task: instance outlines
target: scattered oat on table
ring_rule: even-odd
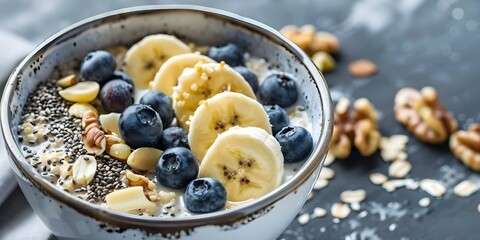
[[[343,219],[347,217],[351,212],[351,211],[348,205],[347,204],[339,203],[334,203],[331,208],[331,215],[335,218],[339,219]]]
[[[427,197],[423,197],[425,198],[420,199],[418,203],[419,206],[424,207],[428,207],[430,204],[430,199]]]
[[[327,181],[329,180],[323,179],[319,177],[316,181],[313,188],[315,190],[319,190],[327,186],[329,182]]]
[[[319,178],[328,180],[332,179],[335,175],[334,169],[333,171],[332,169],[327,167],[323,167],[320,173]]]
[[[456,195],[460,197],[467,197],[478,191],[478,186],[473,182],[468,180],[464,180],[455,186],[453,190]]]
[[[432,196],[437,197],[441,197],[446,191],[446,189],[439,181],[431,179],[424,179],[420,181],[420,188]]]
[[[374,63],[370,61],[365,59],[360,59],[362,60],[357,60],[351,63],[348,67],[348,69],[351,75],[355,77],[364,78],[372,75],[376,73],[377,71],[377,67]]]
[[[325,158],[324,163],[323,165],[326,166],[330,166],[335,160],[334,154],[333,156],[329,151]]]
[[[407,160],[406,145],[408,141],[408,136],[402,135],[393,135],[389,137],[383,137],[381,138],[379,147],[380,149],[380,154],[383,160],[387,161],[387,162],[399,160]]]
[[[370,174],[369,179],[370,177],[370,180],[373,184],[378,185],[382,184],[388,180],[388,179],[384,174],[378,173],[372,173],[374,174]]]
[[[307,201],[312,199],[314,195],[313,191],[309,192],[309,193],[307,197]]]
[[[340,200],[346,203],[358,203],[364,201],[366,198],[366,191],[362,189],[357,189],[359,190],[349,190],[345,191],[340,194]]]
[[[355,211],[359,211],[361,208],[360,203],[358,202],[352,202],[354,203],[350,203],[350,208]]]
[[[397,160],[391,164],[388,171],[389,171],[389,176],[396,178],[404,178],[410,171],[412,167],[410,163],[408,161],[404,160]]]
[[[310,220],[310,215],[307,213],[303,213],[305,214],[300,215],[297,220],[298,220],[298,222],[302,225],[307,224]]]
[[[314,208],[313,213],[311,217],[312,218],[320,218],[326,216],[327,212],[325,209],[319,207],[315,207],[317,208]]]

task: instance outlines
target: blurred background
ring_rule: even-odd
[[[334,101],[343,96],[352,100],[362,97],[368,98],[376,108],[380,116],[379,127],[382,135],[409,134],[393,117],[393,97],[400,88],[407,87],[420,88],[429,84],[436,88],[444,104],[459,122],[459,129],[465,129],[473,122],[480,122],[480,10],[480,2],[476,0],[309,0],[277,0],[227,1],[215,0],[193,1],[176,0],[172,1],[121,0],[109,1],[85,0],[0,0],[0,30],[17,35],[18,41],[6,41],[0,36],[0,48],[13,50],[22,47],[22,55],[57,31],[79,20],[104,12],[126,7],[151,4],[194,4],[223,9],[257,20],[277,29],[289,24],[301,25],[312,24],[319,30],[332,33],[340,40],[340,52],[334,55],[338,65],[335,70],[325,74]],[[447,193],[440,199],[430,197],[432,203],[426,208],[418,206],[418,200],[429,195],[421,191],[402,189],[389,193],[368,181],[369,173],[380,172],[386,174],[388,166],[377,154],[367,158],[355,152],[345,161],[336,161],[331,167],[337,174],[326,188],[316,191],[299,214],[311,213],[316,206],[329,210],[333,203],[338,202],[340,193],[349,189],[366,189],[367,196],[359,211],[353,211],[348,218],[335,223],[330,215],[301,224],[295,219],[280,239],[472,239],[477,239],[480,234],[480,213],[476,210],[480,201],[480,194],[476,193],[468,198],[459,198],[453,194],[452,189],[458,182],[468,179],[480,186],[480,175],[469,170],[452,155],[447,145],[433,146],[422,143],[411,136],[408,146],[409,161],[413,164],[409,177],[417,180],[425,178],[437,179],[447,187]],[[19,189],[15,189],[0,206],[0,239],[54,239],[28,206]],[[364,79],[356,79],[347,72],[348,64],[357,59],[368,59],[377,65],[379,73]],[[3,59],[11,62],[19,59]]]

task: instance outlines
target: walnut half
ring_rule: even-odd
[[[450,142],[449,141],[450,148],[453,154],[458,158],[468,167],[475,171],[480,171],[480,124],[470,124],[468,131],[458,131],[451,135]]]
[[[453,117],[450,112],[448,112],[439,100],[436,90],[432,87],[423,87],[421,91],[411,88],[403,88],[396,94],[394,110],[396,119],[401,123],[420,140],[428,143],[437,144],[445,142],[448,138],[457,128],[457,122]]]
[[[377,127],[378,118],[374,107],[367,99],[363,98],[359,99],[354,102],[354,111],[350,113],[350,101],[342,97],[335,107],[334,116],[334,128],[330,152],[337,158],[343,159],[348,157],[351,152],[352,143],[359,151],[362,156],[371,156],[378,148],[381,135],[380,134]]]

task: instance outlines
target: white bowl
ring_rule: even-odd
[[[97,239],[119,239],[172,238],[181,237],[187,239],[274,239],[280,235],[300,210],[306,199],[320,171],[322,162],[327,152],[333,127],[331,99],[324,79],[306,54],[272,28],[252,20],[228,12],[196,6],[179,6],[151,6],[131,8],[107,13],[77,23],[52,36],[40,45],[21,62],[9,79],[4,92],[1,105],[1,124],[12,167],[16,174],[17,181],[30,204],[53,234],[60,238]],[[156,33],[171,33],[201,45],[215,45],[233,42],[255,56],[265,58],[272,68],[293,74],[296,78],[301,92],[299,102],[305,106],[312,125],[312,136],[314,140],[314,150],[295,175],[274,191],[263,197],[249,203],[233,209],[195,216],[174,218],[161,218],[131,215],[117,212],[86,202],[60,190],[41,176],[25,159],[20,150],[17,135],[23,107],[29,94],[33,92],[38,84],[49,78],[55,66],[69,59],[75,58],[80,59],[92,50],[103,49],[121,44],[132,44],[147,35]]]

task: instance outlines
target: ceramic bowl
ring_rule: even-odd
[[[273,29],[256,21],[223,11],[195,6],[185,6],[148,6],[125,9],[107,13],[87,19],[70,26],[49,38],[31,52],[16,68],[9,79],[4,92],[1,104],[1,125],[10,159],[10,163],[16,174],[17,181],[32,207],[46,225],[58,238],[77,239],[139,239],[152,238],[156,239],[169,238],[202,239],[273,239],[279,236],[299,212],[313,186],[327,152],[332,130],[332,109],[331,100],[325,80],[305,53]],[[81,59],[90,51],[118,45],[130,45],[147,35],[156,33],[170,33],[200,45],[217,45],[233,42],[256,57],[265,58],[270,67],[293,74],[298,81],[300,92],[299,102],[304,105],[312,125],[312,134],[314,141],[314,150],[295,175],[274,191],[263,197],[236,208],[207,214],[175,218],[161,218],[131,215],[117,212],[92,204],[61,191],[41,176],[25,159],[20,150],[17,135],[23,108],[30,93],[34,91],[38,84],[48,79],[55,67],[69,59]]]

